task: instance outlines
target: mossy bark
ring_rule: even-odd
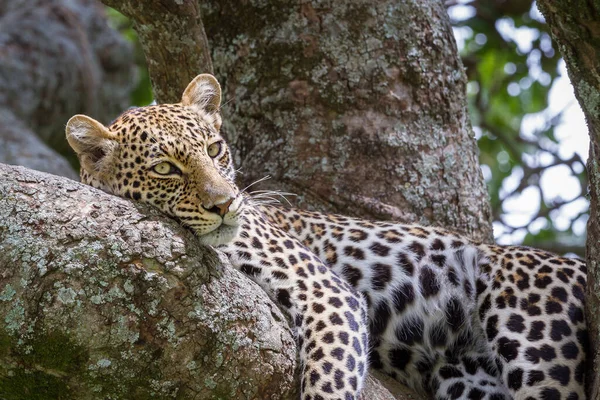
[[[192,234],[154,209],[112,196],[68,179],[0,164],[0,374],[0,399],[197,399],[278,399],[291,397],[297,386],[293,381],[296,353],[295,344],[284,317],[261,290],[210,249],[200,246]]]
[[[482,240],[491,240],[490,210],[485,186],[478,166],[476,145],[467,114],[465,95],[466,81],[446,11],[439,0],[383,1],[352,0],[299,2],[290,0],[262,1],[209,0],[201,2],[204,25],[210,44],[215,73],[224,86],[224,131],[235,152],[235,163],[241,170],[241,179],[248,184],[267,175],[273,177],[262,186],[298,194],[297,204],[304,207],[378,219],[391,219],[444,226]]]
[[[579,2],[567,0],[539,0],[538,5],[551,29],[552,34],[566,63],[569,76],[574,88],[575,94],[585,115],[591,141],[588,165],[588,173],[590,184],[590,216],[588,224],[586,254],[588,269],[588,277],[586,297],[586,313],[591,344],[590,355],[588,362],[588,385],[592,399],[600,399],[600,230],[600,74],[600,2]]]

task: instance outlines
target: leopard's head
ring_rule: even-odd
[[[237,229],[243,204],[241,194],[234,181],[234,170],[229,149],[219,132],[221,123],[219,112],[221,97],[220,85],[212,75],[203,74],[196,77],[185,90],[180,103],[150,106],[131,109],[123,113],[108,127],[89,117],[77,114],[68,121],[66,129],[67,140],[78,156],[81,164],[81,181],[113,194],[151,204],[195,231],[206,244],[219,245],[232,239]]]

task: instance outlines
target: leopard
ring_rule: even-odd
[[[201,243],[224,253],[234,267],[256,282],[288,316],[297,341],[300,370],[300,399],[359,399],[369,369],[381,370],[425,398],[450,399],[584,400],[586,356],[589,352],[585,313],[586,266],[583,261],[524,246],[505,246],[480,242],[442,228],[365,219],[303,210],[263,201],[237,185],[231,152],[221,133],[221,88],[214,75],[200,74],[187,86],[179,103],[153,105],[127,110],[107,127],[86,115],[74,115],[66,125],[66,138],[80,160],[82,182],[112,194],[152,205],[193,231]]]

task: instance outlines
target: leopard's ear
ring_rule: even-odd
[[[221,88],[215,77],[209,74],[200,74],[189,83],[182,96],[181,103],[185,106],[193,106],[204,112],[212,121],[218,131],[221,125],[220,107],[221,99]]]
[[[98,121],[84,115],[75,115],[67,122],[66,131],[66,137],[69,144],[75,151],[80,161],[82,168],[94,175],[104,172],[119,146],[116,135]]]

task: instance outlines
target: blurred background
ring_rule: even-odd
[[[565,253],[570,252],[583,255],[588,204],[585,165],[588,153],[589,140],[583,114],[580,109],[567,76],[565,65],[551,39],[547,26],[534,1],[498,0],[479,0],[475,1],[455,1],[448,4],[448,10],[469,81],[468,87],[469,109],[479,146],[482,172],[487,183],[491,199],[496,240],[502,244],[521,243]]]

